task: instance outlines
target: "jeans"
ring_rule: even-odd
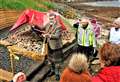
[[[81,53],[85,54],[88,59],[89,59],[90,56],[93,56],[94,52],[94,47],[90,46],[87,47],[85,46],[78,45],[77,52],[77,53]]]

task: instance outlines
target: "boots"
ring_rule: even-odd
[[[52,63],[51,62],[50,69],[50,73],[48,75],[49,77],[54,75],[55,74],[54,70],[55,72],[55,65]]]
[[[51,63],[51,67],[50,65],[51,70],[49,74],[49,76],[55,75],[56,82],[57,81],[61,80],[60,79],[60,76],[58,64],[55,65],[54,63]]]
[[[59,81],[60,80],[60,76],[59,69],[58,67],[55,67],[55,77],[56,81]]]

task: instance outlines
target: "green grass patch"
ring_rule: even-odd
[[[46,6],[50,9],[53,9],[57,7],[58,6],[54,3],[45,1],[43,1],[40,3]]]
[[[56,4],[51,2],[43,1],[29,0],[0,0],[0,8],[4,9],[8,9],[21,10],[28,9],[29,8],[34,9],[40,11],[44,11],[44,12],[48,10],[49,9],[53,9],[54,8],[56,7]],[[48,9],[43,8],[38,7],[38,5],[41,5],[39,4],[45,5]]]

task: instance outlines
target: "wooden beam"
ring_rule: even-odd
[[[41,53],[39,53],[32,51],[27,51],[26,49],[18,47],[14,45],[15,46],[8,46],[7,48],[11,50],[11,52],[15,54],[24,56],[32,59],[36,61],[43,61],[45,57],[45,55],[41,55]]]
[[[8,81],[12,80],[13,76],[13,73],[6,71],[2,69],[0,69],[0,79],[3,80]]]

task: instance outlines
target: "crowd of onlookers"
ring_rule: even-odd
[[[99,71],[97,75],[93,76],[89,74],[88,67],[89,65],[87,61],[89,60],[89,56],[94,55],[92,56],[97,56],[92,54],[94,54],[94,49],[96,49],[97,40],[96,40],[100,34],[100,28],[96,26],[96,21],[94,20],[90,21],[86,18],[83,19],[82,18],[78,24],[78,22],[73,25],[76,27],[77,27],[77,32],[76,36],[78,43],[78,52],[81,52],[79,53],[73,54],[73,55],[70,61],[69,62],[68,67],[66,67],[61,76],[60,82],[120,82],[120,18],[118,18],[114,21],[112,25],[113,27],[110,28],[109,37],[108,42],[104,43],[98,51],[98,53],[97,53],[99,58],[100,66],[101,70]],[[91,46],[89,42],[91,38],[89,37],[91,36],[90,31],[92,32],[94,37],[92,37],[92,43]],[[90,28],[93,28],[93,30],[90,30]],[[81,26],[79,26],[79,24],[80,22]],[[93,23],[95,24],[92,24]]]
[[[120,82],[120,46],[109,42],[106,43],[100,48],[99,53],[99,58],[101,69],[99,73],[95,76],[90,75],[89,71],[88,70],[88,66],[87,59],[85,55],[78,53],[80,54],[77,54],[73,55],[68,65],[68,67],[66,67],[66,68],[63,72],[61,76],[60,82]]]
[[[76,35],[76,39],[78,44],[77,47],[77,52],[74,54],[72,56],[67,67],[65,68],[60,77],[60,82],[120,82],[120,18],[118,18],[112,23],[113,27],[110,28],[109,37],[108,42],[104,43],[100,48],[101,49],[96,49],[97,45],[97,39],[98,39],[100,35],[100,31],[101,27],[97,25],[97,23],[96,19],[90,20],[88,18],[84,18],[78,21],[78,22],[74,24],[74,27],[77,28]],[[90,73],[88,69],[89,66],[88,61],[90,58],[90,56],[92,56],[96,57],[98,54],[100,65],[101,70],[99,71],[97,75],[93,76]],[[14,82],[24,82],[26,79],[25,75],[22,73],[19,74],[14,76],[13,81]],[[20,80],[22,81],[18,81],[14,80],[15,79]],[[99,53],[96,53],[97,52]]]

